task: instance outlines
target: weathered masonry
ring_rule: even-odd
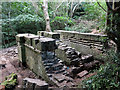
[[[96,34],[86,33],[81,33],[73,31],[56,30],[55,30],[55,32],[53,33],[51,33],[43,31],[38,31],[38,35],[47,37],[51,37],[55,35],[60,34],[60,39],[64,44],[76,49],[78,51],[82,53],[83,54],[90,54],[94,56],[95,58],[100,59],[106,59],[104,58],[105,54],[106,53],[104,53],[107,47],[108,47],[107,36],[105,35]],[[58,50],[57,48],[56,52],[58,56],[58,57],[63,58],[61,57],[65,57],[67,56],[63,56],[66,54],[62,54],[62,55],[58,53],[64,53],[64,50],[60,49],[59,48],[58,46]]]
[[[20,62],[22,62],[23,65],[27,65],[31,70],[39,76],[43,78],[48,84],[55,85],[59,87],[70,85],[76,87],[75,80],[72,79],[75,77],[79,78],[78,77],[82,78],[83,77],[89,73],[89,70],[95,69],[96,67],[100,65],[100,61],[97,59],[105,59],[103,58],[105,54],[104,51],[107,49],[104,47],[107,47],[107,40],[103,40],[108,36],[102,35],[97,35],[82,33],[75,32],[71,31],[66,31],[58,30],[55,32],[50,32],[42,31],[38,31],[38,35],[30,34],[18,34],[16,37],[16,39],[18,47],[18,54]]]
[[[55,40],[51,38],[47,38],[36,36],[38,35],[30,34],[18,34],[16,37],[16,39],[18,47],[18,54],[19,58],[22,63],[22,64],[26,65],[34,72],[39,76],[41,76],[44,80],[48,82],[48,83],[53,85],[55,83],[51,80],[50,79],[47,74],[46,71],[47,64],[53,64],[53,63],[48,63],[49,61],[52,62],[52,61],[54,62],[55,57],[54,56],[55,53],[54,52],[56,48]],[[47,65],[49,66],[51,65]]]

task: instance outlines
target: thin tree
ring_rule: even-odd
[[[110,39],[114,41],[116,44],[117,48],[116,52],[117,50],[117,53],[120,53],[120,1],[118,0],[109,0],[111,1],[107,0],[106,0],[107,10],[104,9],[97,0],[96,0],[99,6],[106,12],[107,12],[107,19],[106,17],[107,21],[106,24],[107,28],[106,26],[106,32],[109,38]]]
[[[48,12],[48,0],[43,0],[43,7],[44,15],[46,23],[46,31],[51,32],[50,21],[50,20]]]

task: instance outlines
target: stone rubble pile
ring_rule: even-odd
[[[96,60],[95,61],[93,57],[91,54],[85,55],[84,55],[80,52],[77,51],[73,48],[68,46],[61,42],[61,41],[50,38],[44,37],[39,38],[38,36],[31,34],[32,35],[21,34],[19,36],[18,34],[16,39],[17,39],[19,54],[20,61],[23,63],[26,63],[30,69],[47,82],[50,84],[48,85],[54,85],[60,87],[68,86],[69,87],[76,87],[78,83],[76,83],[75,78],[79,78],[80,79],[89,74],[89,70],[90,70],[94,69],[100,65],[100,62]],[[53,35],[52,33],[51,35]],[[57,46],[58,44],[58,48]]]
[[[48,90],[48,83],[46,83],[46,82],[39,79],[36,79],[27,78],[23,79],[23,86],[21,87],[17,87],[19,88],[23,88],[25,90]]]
[[[42,61],[44,65],[48,76],[52,81],[56,83],[58,87],[62,87],[66,86],[71,87],[76,87],[77,84],[75,83],[74,78],[80,78],[84,77],[84,76],[89,74],[89,70],[95,69],[96,67],[100,65],[100,62],[96,60],[94,60],[93,56],[89,54],[87,55],[83,55],[79,52],[74,49],[74,48],[66,46],[68,45],[61,44],[63,45],[59,45],[58,49],[60,49],[64,50],[64,53],[60,53],[62,54],[60,55],[65,54],[66,58],[71,62],[70,65],[65,65],[64,60],[59,59],[55,53],[53,52],[47,52],[45,56],[43,56],[43,61]]]

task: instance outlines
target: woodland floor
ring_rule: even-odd
[[[12,46],[14,47],[7,48],[0,51],[0,83],[1,83],[6,79],[4,78],[12,73],[16,73],[18,77],[18,85],[21,85],[22,84],[22,80],[26,77],[33,78],[38,78],[32,71],[27,68],[26,68],[22,66],[22,68],[19,64],[18,55],[17,47],[16,46]],[[74,79],[75,82],[78,83],[79,83],[86,78],[91,77],[89,76],[95,75],[95,73],[91,73],[82,78],[78,79]]]
[[[1,83],[6,79],[4,78],[12,73],[16,73],[18,77],[18,84],[21,85],[22,83],[22,79],[26,77],[35,78],[37,78],[35,74],[27,68],[23,67],[20,67],[18,58],[18,54],[16,46],[12,46],[14,47],[7,48],[0,51],[0,83]],[[2,65],[4,65],[5,64],[4,68]]]

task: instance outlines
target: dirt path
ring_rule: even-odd
[[[22,79],[26,77],[37,78],[35,74],[27,68],[23,67],[20,67],[19,64],[18,55],[17,57],[18,54],[16,46],[15,46],[8,48],[0,51],[0,83],[1,83],[6,79],[4,78],[12,73],[16,73],[18,77],[18,84],[21,85],[22,83]]]

